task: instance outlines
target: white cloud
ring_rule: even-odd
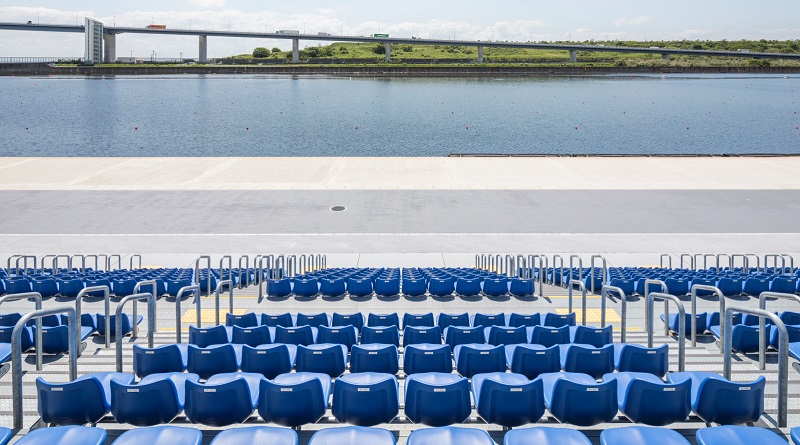
[[[623,17],[619,18],[614,21],[614,25],[618,27],[623,26],[632,26],[641,25],[649,23],[652,19],[652,17],[646,16],[639,16],[637,17]]]
[[[188,0],[189,3],[203,8],[212,9],[217,8],[221,8],[226,6],[226,0]]]

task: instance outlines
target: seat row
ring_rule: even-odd
[[[721,426],[698,430],[696,434],[697,445],[786,445],[786,441],[774,432],[764,428],[732,426]],[[78,426],[62,426],[31,431],[18,441],[17,445],[101,445],[106,442],[107,432],[103,429]],[[134,429],[127,431],[114,441],[113,445],[202,445],[202,433],[192,428],[172,426],[160,426]],[[630,426],[601,431],[599,445],[689,445],[687,439],[673,429]],[[308,445],[346,445],[359,444],[382,445],[396,445],[396,438],[389,430],[367,427],[336,427],[316,431],[309,441]],[[457,427],[441,427],[415,430],[408,437],[407,445],[498,445],[485,430]],[[580,431],[554,427],[533,427],[509,431],[504,436],[503,445],[592,445],[591,441]],[[262,426],[229,429],[218,433],[210,445],[236,445],[248,443],[260,443],[274,445],[298,445],[298,434],[291,429]],[[0,430],[0,445],[4,445],[11,439],[11,430]],[[800,445],[800,427],[791,430],[791,438],[795,445]]]

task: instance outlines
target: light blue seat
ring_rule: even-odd
[[[526,326],[515,327],[505,326],[491,326],[486,328],[485,329],[485,335],[488,344],[497,346],[501,345],[524,344],[528,344],[528,338]]]
[[[348,445],[357,444],[380,445],[395,445],[396,441],[394,435],[390,432],[384,429],[368,427],[352,426],[347,427],[327,428],[315,432],[308,443],[308,445]]]
[[[700,313],[695,316],[696,322],[696,331],[697,335],[701,335],[705,333],[705,331],[709,329],[708,322],[708,313]],[[679,330],[679,321],[678,314],[670,314],[668,326],[671,331],[677,333]],[[691,335],[691,322],[692,316],[690,312],[685,315],[685,334],[687,338]],[[663,323],[665,319],[665,315],[661,313],[660,317]]]
[[[36,378],[36,383],[39,415],[45,423],[59,425],[74,425],[95,424],[110,412],[111,396],[110,384],[112,380],[127,384],[131,383],[134,378],[133,374],[111,372],[86,374],[71,382],[61,383],[50,383],[40,377]]]
[[[505,354],[505,350],[503,346],[496,346],[485,344],[465,344],[456,346],[454,350],[454,357],[457,372],[463,376],[471,379],[475,374],[495,372],[505,372],[506,368]]]
[[[408,437],[407,445],[496,445],[487,432],[480,429],[457,427],[441,427],[415,430]]]
[[[529,445],[533,444],[540,445],[591,445],[591,441],[581,432],[573,429],[548,427],[535,427],[527,428],[515,429],[506,433],[504,439],[504,445]]]
[[[270,328],[266,326],[245,327],[233,326],[231,329],[231,343],[247,345],[254,347],[261,345],[272,343]]]
[[[652,374],[647,373],[620,372],[603,375],[603,381],[617,380],[619,410],[634,423],[641,423],[653,426],[662,426],[677,422],[685,421],[691,412],[691,380],[685,376],[682,381],[676,378],[676,382],[667,383]]]
[[[326,374],[333,378],[341,376],[346,369],[348,351],[346,345],[336,344],[315,344],[306,346],[301,345],[297,347],[295,367],[297,372],[320,373]]]
[[[753,326],[741,324],[731,326],[731,346],[733,351],[743,353],[752,353],[759,351],[759,329],[757,325]],[[720,326],[712,326],[710,330],[716,339],[721,339],[721,331]],[[766,328],[763,336],[767,337],[767,344],[769,341],[769,332]]]
[[[6,445],[10,440],[13,435],[13,433],[11,429],[4,427],[0,427],[0,445]]]
[[[58,326],[47,326],[42,328],[42,342],[41,349],[44,354],[63,354],[68,352],[70,347],[69,342],[69,327],[66,325],[60,325]],[[78,341],[83,342],[92,334],[93,328],[81,326]],[[32,332],[35,340],[36,334],[36,328],[34,325]]]
[[[764,394],[766,381],[763,375],[751,382],[731,382],[718,374],[710,372],[679,372],[670,374],[666,377],[668,382],[678,382],[688,377],[692,383],[692,409],[695,414],[708,424],[715,423],[723,425],[743,424],[749,422],[757,422],[764,410]]]
[[[790,434],[792,442],[795,445],[800,445],[800,427],[795,427],[791,429]]]
[[[698,445],[751,445],[755,444],[764,445],[786,445],[786,441],[774,432],[764,428],[737,426],[720,426],[713,428],[706,428],[697,430],[695,437]],[[792,430],[792,439],[795,440],[794,430]]]
[[[565,345],[559,345],[560,351],[561,366],[563,370],[567,372],[587,374],[597,379],[606,374],[614,371],[614,350],[613,345],[608,345],[598,348],[591,345],[575,344],[569,344]]]
[[[104,429],[91,427],[77,426],[59,426],[61,427],[44,428],[36,429],[31,431],[17,441],[15,444],[20,445],[102,445],[106,442],[107,433]]]
[[[134,372],[140,379],[151,374],[156,374],[174,372],[181,372],[187,369],[188,351],[188,345],[180,344],[171,344],[167,345],[160,345],[153,348],[147,348],[137,345],[133,345],[133,366]]]
[[[453,349],[457,346],[463,344],[470,344],[485,343],[485,339],[484,328],[481,326],[476,327],[460,326],[449,326],[444,329],[444,342]]]
[[[317,334],[317,330],[311,326],[305,325],[294,327],[286,327],[279,325],[275,327],[275,333],[274,342],[278,343],[308,346],[314,343]]]
[[[414,344],[442,344],[442,334],[440,328],[437,326],[408,326],[404,329],[403,336],[403,346]]]
[[[260,383],[265,380],[261,374],[237,372],[220,374],[209,377],[204,385],[190,380],[186,382],[185,413],[190,422],[209,426],[220,427],[245,422],[253,413],[258,403]]]
[[[134,324],[137,325],[143,321],[143,316],[138,314],[135,324],[131,315],[127,314],[123,314],[122,323],[122,332],[123,336],[132,333]],[[101,336],[105,336],[105,314],[96,314],[97,326],[97,333]],[[110,317],[110,335],[114,338],[116,330],[116,315],[112,314]]]
[[[585,374],[562,372],[543,374],[539,376],[543,383],[545,406],[558,422],[579,426],[591,426],[612,421],[616,416],[618,411],[617,388],[616,381],[598,383],[593,377]]]
[[[339,422],[360,426],[373,426],[383,423],[390,423],[397,415],[399,410],[398,397],[398,382],[394,375],[382,373],[363,372],[343,375],[334,382],[333,392],[332,413]]]
[[[113,443],[115,445],[140,445],[144,444],[151,445],[201,445],[202,441],[202,433],[198,430],[192,428],[172,426],[153,426],[155,427],[133,429],[125,432],[116,439]]]
[[[290,344],[271,344],[252,347],[245,345],[242,348],[241,363],[241,371],[245,372],[261,374],[270,379],[274,378],[278,375],[291,372],[295,365],[297,346]]]
[[[609,325],[603,328],[600,328],[588,326],[578,326],[570,327],[570,337],[572,343],[585,344],[591,345],[599,348],[613,343],[613,327]]]
[[[286,445],[298,445],[298,435],[293,429],[285,428],[262,426],[253,426],[255,427],[233,428],[219,432],[212,441],[210,445],[232,445],[255,444]]]
[[[472,377],[472,391],[478,414],[487,422],[507,427],[514,427],[537,422],[544,413],[543,387],[541,380],[530,380],[525,376],[518,374],[500,372],[494,373],[477,374]]]
[[[449,345],[435,344],[413,344],[404,348],[403,361],[403,370],[406,375],[431,372],[448,373],[452,372],[453,367],[452,358],[452,351]]]
[[[636,344],[614,344],[614,362],[616,370],[622,372],[644,372],[652,374],[660,378],[664,377],[668,371],[669,363],[669,348],[667,344],[658,347],[650,348]]]
[[[335,325],[330,327],[326,326],[320,326],[318,329],[317,337],[316,339],[317,343],[329,343],[340,344],[346,346],[348,350],[358,342],[358,330],[355,326],[349,325]]]
[[[377,344],[371,344],[355,345],[351,351],[350,360],[350,371],[354,373],[369,372],[395,374],[399,372],[399,354],[397,346],[389,344]]]
[[[440,373],[422,373],[409,376],[405,382],[405,414],[412,422],[435,427],[451,425],[457,423],[463,423],[471,413],[470,392],[468,380],[457,375]]]
[[[185,403],[186,381],[199,383],[199,375],[180,372],[173,372],[160,374],[150,374],[136,384],[128,384],[112,381],[110,386],[111,394],[111,412],[118,423],[125,423],[137,426],[152,426],[171,422],[183,411]]]
[[[228,343],[227,344],[213,345],[203,348],[192,345],[188,345],[188,351],[187,368],[188,372],[199,375],[201,379],[207,379],[216,374],[222,374],[235,372],[240,369],[242,345],[235,345]]]
[[[689,443],[679,432],[666,428],[656,428],[636,426],[616,428],[606,429],[600,433],[600,445],[689,445]]]
[[[294,428],[319,421],[326,412],[331,391],[331,378],[325,374],[299,372],[279,375],[274,379],[263,379],[260,384],[258,410],[260,417],[266,422]]]
[[[363,327],[361,334],[361,344],[391,344],[399,347],[400,343],[399,332],[397,325],[371,326],[372,325]]]
[[[228,327],[219,325],[221,326],[203,327],[189,326],[189,344],[202,348],[212,345],[218,345],[228,343],[231,341]]]
[[[538,344],[546,347],[550,347],[556,345],[571,344],[570,337],[569,325],[559,327],[541,326],[535,326],[531,328],[527,328],[530,333],[530,344]]]
[[[506,362],[511,372],[523,375],[530,379],[534,379],[541,374],[546,373],[558,372],[561,370],[560,357],[560,350],[558,346],[545,347],[537,344],[521,344],[519,345],[509,345],[505,346]]]

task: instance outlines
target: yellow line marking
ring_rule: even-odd
[[[587,309],[586,316],[587,323],[600,323],[601,319],[601,310],[598,308]],[[622,321],[618,313],[613,309],[607,309],[606,314],[606,323],[618,323]],[[565,315],[569,313],[567,308],[557,308],[555,310],[557,314]],[[576,317],[578,321],[582,320],[582,309],[575,309]]]
[[[215,309],[201,309],[201,321],[204,323],[212,323],[216,322],[216,314]],[[181,323],[197,323],[196,309],[189,309],[181,316]],[[246,314],[247,310],[243,308],[238,309],[234,309],[233,313],[236,315]],[[220,322],[224,323],[224,314],[228,312],[227,309],[220,308]]]

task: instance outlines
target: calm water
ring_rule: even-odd
[[[800,153],[800,76],[696,76],[619,76],[539,78],[371,79],[271,76],[196,76],[89,78],[0,78],[0,156],[443,156],[451,153],[614,154]]]

